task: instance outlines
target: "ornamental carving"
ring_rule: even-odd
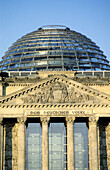
[[[44,124],[48,124],[50,119],[50,117],[41,117],[40,119],[43,125]]]
[[[89,123],[93,123],[96,124],[98,122],[99,118],[100,117],[96,117],[92,116],[93,117],[89,117]]]
[[[33,92],[31,92],[24,97],[23,96],[22,100],[24,104],[29,103],[43,103],[41,104],[50,103],[87,103],[92,102],[96,103],[96,99],[94,97],[90,96],[87,94],[77,90],[74,88],[68,85],[66,85],[62,83],[57,81],[58,82],[52,82],[51,84],[47,85],[44,87],[42,87],[38,89]]]
[[[18,123],[23,124],[26,122],[26,118],[24,117],[18,117],[17,120]]]
[[[66,123],[73,124],[74,120],[75,122],[75,117],[66,117]]]

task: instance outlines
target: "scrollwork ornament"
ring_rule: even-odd
[[[48,124],[50,119],[50,117],[41,117],[40,119],[42,124]]]
[[[26,118],[22,117],[18,117],[17,120],[17,122],[21,124],[25,124],[26,122]]]
[[[97,123],[99,119],[99,117],[98,117],[93,116],[89,117],[89,123],[96,124],[97,124]]]

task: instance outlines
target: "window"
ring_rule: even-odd
[[[28,123],[28,126],[26,132],[26,170],[42,170],[42,132],[40,123]]]
[[[66,146],[66,128],[64,124],[65,123],[50,123],[49,130],[49,169],[52,170],[64,170],[68,169],[66,167],[67,162],[66,161],[66,153],[67,155]]]
[[[88,128],[85,122],[75,122],[74,125],[74,148],[75,164],[75,170],[88,170],[89,161],[88,156],[89,158],[88,154],[89,152],[88,145]]]

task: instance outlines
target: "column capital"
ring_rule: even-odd
[[[99,119],[99,117],[92,116],[90,117],[89,118],[89,123],[97,124],[97,123]]]
[[[75,121],[75,117],[66,117],[66,123],[74,124],[72,123]]]
[[[50,119],[50,117],[41,117],[40,119],[42,124],[48,124]]]
[[[26,117],[18,117],[17,120],[17,122],[21,124],[25,124],[27,119]]]

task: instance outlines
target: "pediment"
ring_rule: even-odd
[[[83,85],[73,80],[63,76],[51,76],[51,77],[41,81],[27,88],[25,88],[7,96],[3,97],[0,102],[2,104],[13,106],[36,105],[40,104],[44,105],[61,104],[84,104],[82,105],[89,104],[100,104],[98,103],[105,104],[105,103],[108,104],[110,103],[110,96],[106,94],[93,89],[89,87]]]

